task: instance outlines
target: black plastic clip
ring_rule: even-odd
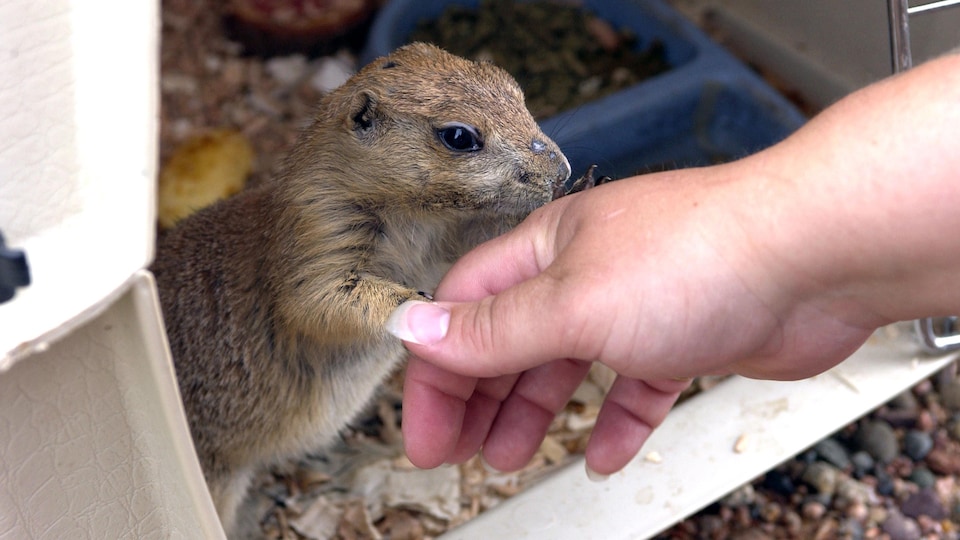
[[[0,303],[4,303],[13,298],[16,288],[26,286],[30,284],[30,273],[25,254],[22,250],[10,249],[6,247],[3,235],[0,232]]]

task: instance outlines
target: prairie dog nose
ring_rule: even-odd
[[[539,155],[546,153],[550,160],[558,161],[558,177],[562,181],[567,179],[571,173],[571,169],[568,161],[564,155],[560,152],[555,143],[549,143],[536,138],[531,141],[530,148],[534,154]]]

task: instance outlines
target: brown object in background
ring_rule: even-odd
[[[308,55],[327,53],[349,42],[352,31],[365,26],[378,5],[377,0],[227,0],[224,12],[224,23],[227,33],[234,39],[242,43],[246,53],[267,56],[300,53]],[[357,32],[358,42],[363,39],[364,32]]]
[[[206,132],[187,140],[176,148],[167,162],[161,167],[158,179],[158,222],[162,228],[171,228],[180,220],[201,209],[241,191],[252,169],[254,154],[252,146],[243,134],[229,129],[219,129]]]

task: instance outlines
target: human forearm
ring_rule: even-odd
[[[845,309],[850,319],[866,325],[960,311],[960,235],[960,153],[956,148],[960,139],[960,55],[951,55],[921,66],[905,74],[855,93],[824,112],[784,143],[735,165],[747,169],[756,202],[739,210],[759,213],[752,218],[759,250],[771,256],[768,270],[795,282],[793,294],[832,304],[833,309]]]

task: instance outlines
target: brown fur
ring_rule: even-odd
[[[402,344],[383,330],[385,320],[399,304],[433,288],[450,263],[470,247],[511,227],[531,211],[549,200],[556,185],[569,177],[569,166],[557,147],[540,130],[524,106],[522,93],[511,77],[493,65],[466,61],[428,45],[414,44],[374,62],[322,100],[315,123],[303,133],[287,161],[286,172],[272,182],[201,211],[161,238],[154,266],[181,391],[198,455],[224,527],[229,534],[253,473],[261,467],[322,447],[365,405],[377,387],[404,356]],[[450,121],[475,126],[486,144],[477,152],[455,152],[442,144],[436,130]]]

